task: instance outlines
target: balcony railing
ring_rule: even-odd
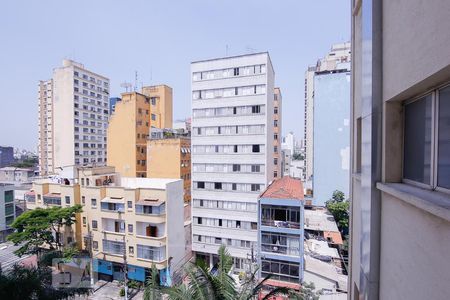
[[[285,228],[300,229],[300,223],[296,222],[289,221],[273,220],[267,220],[263,219],[262,221],[261,219],[261,225],[266,226],[268,226],[280,228]]]

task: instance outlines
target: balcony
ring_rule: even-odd
[[[165,204],[164,202],[157,199],[153,200],[149,199],[147,199],[136,202],[135,209],[136,214],[143,215],[153,215],[157,216],[164,215],[165,213]]]
[[[61,195],[56,193],[48,193],[50,194],[45,194],[43,197],[43,203],[46,205],[61,205]]]
[[[114,255],[123,255],[125,252],[125,243],[123,242],[114,241],[103,239],[103,253]]]
[[[29,192],[25,193],[25,201],[29,203],[35,203],[36,201],[36,196],[34,192]]]
[[[146,238],[157,239],[162,241],[165,237],[165,224],[155,224],[147,222],[138,222],[140,221],[136,222],[136,236],[142,238]]]
[[[101,201],[101,210],[107,212],[116,212],[121,213],[125,211],[125,208],[124,199],[122,198],[107,197],[102,200]]]
[[[283,220],[276,220],[266,219],[262,219],[261,221],[261,225],[266,226],[281,228],[285,228],[300,229],[300,224],[299,222],[295,222]]]
[[[156,247],[148,246],[137,244],[137,258],[139,259],[152,261],[157,262],[161,262],[165,260],[166,260],[166,254],[165,247]]]
[[[101,227],[105,233],[116,233],[120,235],[126,234],[125,233],[125,222],[121,220],[112,219],[106,218],[102,218],[102,227]]]

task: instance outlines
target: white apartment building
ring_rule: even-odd
[[[58,68],[54,69],[52,79],[47,81],[41,81],[39,85],[39,142],[38,146],[40,171],[41,175],[58,173],[63,167],[75,165],[106,165],[106,132],[109,114],[109,79],[86,69],[82,64],[69,60],[63,60],[63,66]]]
[[[10,226],[13,222],[16,216],[15,210],[14,197],[14,185],[8,184],[0,183],[0,242],[4,242],[7,236],[11,231]]]
[[[221,244],[225,244],[229,252],[234,258],[235,271],[243,270],[251,257],[252,247],[256,250],[257,234],[257,201],[259,195],[273,178],[274,172],[273,156],[274,124],[274,72],[268,52],[252,54],[193,62],[191,66],[192,78],[192,106],[193,110],[192,127],[192,207],[193,233],[192,248],[198,258],[202,258],[212,265],[217,262],[216,254]]]

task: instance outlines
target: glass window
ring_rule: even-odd
[[[66,204],[70,204],[70,196],[65,196],[65,202]]]
[[[97,221],[95,219],[94,221],[93,219],[92,224],[93,229],[97,229],[98,225]]]
[[[438,136],[437,177],[437,185],[445,188],[450,189],[450,86],[439,91],[439,104],[438,127]]]
[[[430,184],[431,164],[431,138],[432,96],[428,95],[405,106],[404,147],[404,178],[426,184]]]

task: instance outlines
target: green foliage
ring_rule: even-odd
[[[22,168],[31,168],[35,167],[38,163],[38,158],[36,157],[30,157],[18,162],[14,162],[16,163],[11,164],[11,167]]]
[[[76,295],[86,295],[90,293],[90,289],[84,288],[72,288],[56,289],[51,284],[51,268],[43,266],[35,267],[26,267],[16,264],[9,270],[0,275],[0,299],[18,300],[27,299],[51,300],[62,299],[67,299]]]
[[[333,192],[332,199],[326,202],[326,206],[328,210],[333,216],[340,230],[344,234],[348,232],[349,222],[349,200],[344,200],[345,196],[343,192],[337,190]]]
[[[143,299],[146,300],[155,300],[162,299],[161,289],[159,275],[158,271],[155,265],[152,265],[152,267],[150,275],[147,279],[144,291]]]
[[[76,222],[75,218],[76,214],[82,212],[81,204],[70,207],[64,207],[39,208],[25,212],[16,219],[11,225],[17,231],[8,236],[8,240],[13,242],[16,245],[21,245],[21,247],[14,252],[19,256],[26,254],[37,254],[41,246],[46,245],[50,250],[61,249],[61,245],[59,235],[60,230],[65,226],[70,226]],[[55,232],[56,237],[53,236],[52,232]]]
[[[301,290],[298,292],[291,292],[288,299],[305,300],[318,300],[323,292],[319,291],[315,291],[315,287],[314,283],[308,283],[304,282],[303,284],[302,282]]]
[[[126,296],[125,295],[125,289],[123,288],[121,288],[119,292],[119,296],[122,297]]]

